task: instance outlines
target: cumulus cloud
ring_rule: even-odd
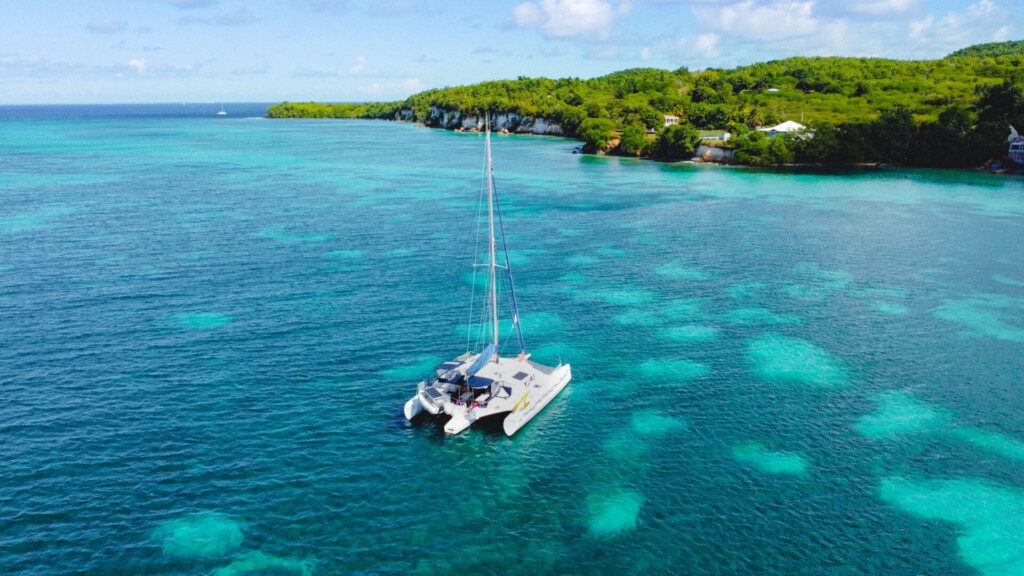
[[[143,74],[146,70],[146,60],[142,58],[130,58],[127,63],[128,67],[135,71],[138,74]]]
[[[917,0],[867,0],[869,1],[851,2],[847,3],[847,9],[853,12],[868,14],[883,14],[904,13],[917,6]]]
[[[612,25],[616,17],[629,9],[629,4],[621,4],[617,6],[606,0],[540,0],[536,2],[523,2],[513,7],[512,22],[516,27],[536,29],[548,38],[607,38],[610,34]]]
[[[87,31],[99,34],[112,34],[122,32],[127,29],[127,22],[118,19],[108,18],[95,20],[88,23],[86,27]]]
[[[16,53],[0,54],[0,69],[6,76],[15,77],[23,77],[46,78],[59,77],[83,72],[89,68],[85,64],[54,61],[39,55],[23,55]]]
[[[814,17],[813,10],[815,2],[811,0],[789,0],[765,2],[754,0],[745,0],[739,3],[706,7],[699,7],[694,10],[702,24],[707,28],[735,36],[741,36],[749,40],[773,40],[810,35],[821,29],[822,23]]]
[[[909,35],[917,46],[935,51],[949,52],[973,43],[1005,40],[1009,38],[1010,30],[1006,23],[1004,10],[992,0],[979,0],[960,11],[951,11],[937,18],[933,14],[910,22],[909,27]]]
[[[390,79],[377,81],[364,85],[359,88],[361,92],[370,96],[377,97],[395,97],[406,96],[423,90],[423,83],[417,78],[405,78],[403,79]]]
[[[364,71],[366,62],[366,57],[361,55],[356,57],[354,64],[351,67],[349,71],[351,75],[359,75]]]
[[[695,48],[700,55],[706,58],[713,58],[718,56],[718,45],[721,38],[718,34],[712,33],[706,33],[698,36],[695,44]]]
[[[825,0],[635,0],[648,6],[659,4],[661,9],[674,5],[693,14],[699,26],[695,35],[663,47],[683,60],[699,65],[733,65],[761,59],[800,55],[879,56],[901,58],[935,58],[970,44],[1009,39],[1017,26],[1007,0],[973,0],[947,8],[943,5],[922,0],[853,0],[846,2],[833,2]],[[717,48],[726,44],[731,48],[727,52]],[[712,41],[712,36],[699,37],[712,33],[720,37]]]
[[[842,2],[835,2],[816,0],[814,8],[815,14],[820,17],[846,17],[863,20],[884,20],[902,16],[912,13],[922,13],[922,0],[849,0]]]

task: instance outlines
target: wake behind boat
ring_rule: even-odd
[[[571,366],[566,364],[550,367],[532,361],[526,352],[516,299],[515,290],[493,177],[490,130],[488,119],[485,138],[486,161],[488,245],[487,320],[483,325],[489,341],[480,353],[467,352],[436,367],[431,378],[420,382],[416,394],[404,405],[404,415],[409,421],[421,414],[448,419],[444,426],[446,434],[458,434],[482,419],[501,418],[504,432],[510,437],[535,416],[567,385],[571,378]],[[511,340],[513,335],[519,351],[516,357],[501,357],[502,343],[499,328],[498,302],[499,280],[504,280],[503,292],[508,302],[512,329],[506,340]],[[503,262],[498,264],[495,222],[501,239]]]

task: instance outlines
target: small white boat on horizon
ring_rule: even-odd
[[[491,138],[488,120],[485,138],[486,161],[488,245],[487,320],[483,325],[488,342],[479,353],[467,352],[436,367],[431,379],[419,382],[416,394],[404,404],[404,416],[410,421],[422,414],[430,417],[447,418],[444,428],[446,434],[455,435],[484,419],[501,419],[504,433],[510,437],[546,407],[571,380],[571,366],[560,362],[558,366],[546,366],[532,361],[525,349],[512,275],[494,183],[491,153]],[[501,357],[503,345],[499,334],[498,289],[499,279],[504,281],[504,293],[507,297],[513,332],[519,354],[513,357]],[[503,261],[499,264],[495,231],[496,215],[502,250]]]
[[[223,105],[222,105],[220,110],[217,113],[218,116],[226,116],[227,114],[227,112],[225,110]]]

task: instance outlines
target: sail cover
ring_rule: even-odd
[[[492,343],[487,346],[481,353],[477,359],[467,371],[467,376],[472,376],[486,365],[486,363],[496,354],[496,346]]]

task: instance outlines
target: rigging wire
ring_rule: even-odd
[[[493,173],[489,174],[491,180],[491,187],[494,199],[495,208],[498,218],[499,229],[501,237],[503,250],[505,256],[506,272],[508,283],[507,289],[509,306],[512,318],[512,326],[516,329],[521,353],[525,353],[525,344],[522,332],[517,301],[516,296],[511,264],[503,227],[503,223],[501,210],[497,192],[496,185],[493,180]]]
[[[482,179],[477,199],[476,224],[475,234],[473,244],[473,250],[471,286],[470,304],[468,318],[466,342],[466,353],[471,350],[470,344],[472,338],[474,322],[473,311],[475,302],[477,267],[479,256],[479,248],[480,244],[479,239],[481,226],[485,180]],[[485,158],[483,170],[486,178],[487,167]]]

